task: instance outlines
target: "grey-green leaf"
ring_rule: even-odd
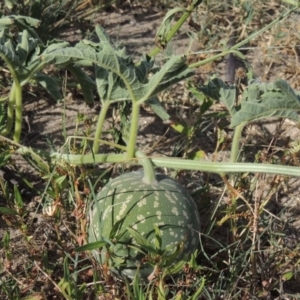
[[[57,101],[61,100],[62,98],[57,80],[54,80],[56,79],[52,77],[41,73],[36,73],[38,74],[35,74],[34,78],[53,98]]]
[[[110,72],[104,68],[100,68],[96,65],[96,82],[97,90],[102,102],[108,101],[113,102],[130,100],[130,96],[128,90],[120,86],[120,80],[117,75],[111,72]]]
[[[94,103],[94,98],[93,91],[95,88],[95,82],[79,67],[75,65],[68,65],[68,69],[76,78],[76,79],[80,85],[85,101],[90,104]]]
[[[229,112],[232,117],[236,112],[236,87],[231,85],[225,85],[222,81],[222,84],[219,91],[220,95],[220,101],[225,105]]]
[[[12,9],[13,7],[17,2],[16,0],[5,0],[5,5],[8,9]]]
[[[225,105],[231,116],[233,116],[236,112],[236,87],[232,85],[228,85],[224,83],[221,79],[217,78],[212,78],[208,83],[207,85],[199,86],[197,89],[204,93],[207,96],[215,100],[220,101]]]
[[[41,21],[37,19],[31,17],[18,15],[11,15],[13,16],[9,16],[18,24],[22,24],[27,27],[28,26],[37,28],[40,25]]]
[[[170,116],[163,107],[161,103],[160,102],[157,97],[151,97],[146,103],[150,106],[152,110],[158,117],[164,121],[168,121],[170,118]]]
[[[146,87],[146,92],[144,97],[139,101],[143,102],[152,97],[156,95],[160,92],[176,83],[195,74],[191,69],[189,69],[186,63],[186,58],[181,56],[172,56],[162,67],[162,68],[151,77]]]
[[[22,64],[26,63],[27,58],[28,58],[36,47],[38,43],[38,40],[31,37],[26,29],[22,31],[24,32],[19,33],[19,41],[17,45],[16,50],[17,53],[19,58],[20,64]]]
[[[4,17],[0,18],[0,30],[3,30],[8,28],[13,25],[13,19],[9,17]]]
[[[251,93],[245,91],[246,95],[243,99],[240,110],[232,117],[231,123],[231,127],[235,127],[243,122],[249,122],[269,117],[279,117],[288,118],[297,121],[299,121],[298,113],[300,109],[300,98],[291,88],[287,83],[282,80],[274,82],[274,84],[255,83],[255,87],[250,89]]]
[[[299,98],[294,91],[289,85],[287,82],[281,79],[278,80],[274,82],[275,86],[283,92],[283,93],[292,98],[297,102],[299,102],[300,101]]]
[[[158,29],[155,37],[156,43],[160,48],[164,48],[167,44],[167,36],[171,29],[171,23],[175,15],[179,12],[184,12],[187,10],[184,8],[178,7],[172,8],[174,9],[169,10],[162,22],[162,23]]]
[[[154,65],[154,59],[146,55],[143,55],[140,62],[139,62],[135,68],[137,77],[140,83],[147,83],[148,81],[148,76],[150,72]]]
[[[15,67],[19,67],[20,65],[20,63],[18,57],[15,52],[12,46],[10,41],[9,41],[4,44],[5,45],[0,45],[0,55],[6,59],[11,65]]]
[[[40,56],[45,63],[53,63],[57,65],[79,64],[92,65],[96,65],[96,81],[97,89],[102,101],[109,101],[113,102],[129,100],[142,103],[151,98],[161,91],[169,87],[173,84],[195,74],[188,68],[185,57],[176,56],[172,56],[161,68],[153,69],[153,62],[148,56],[143,56],[139,64],[135,65],[130,57],[127,56],[124,49],[115,49],[110,43],[108,38],[101,27],[97,26],[96,31],[101,41],[98,45],[95,43],[89,43],[86,41],[78,43],[75,47],[66,47],[62,49],[56,49],[52,51],[47,50]],[[150,71],[154,73],[152,77],[149,76]]]

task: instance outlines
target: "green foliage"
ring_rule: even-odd
[[[5,0],[6,8],[1,11],[6,15],[28,16],[29,17],[35,19],[43,20],[37,29],[37,33],[45,42],[51,38],[64,26],[72,22],[76,21],[88,24],[88,21],[83,20],[81,16],[82,10],[78,9],[85,2],[82,0],[59,0],[55,1],[51,0],[35,0],[17,1],[13,1]],[[84,14],[86,16],[96,11],[101,9],[99,5],[96,10],[90,12],[86,10]]]
[[[292,88],[288,84],[288,83],[282,80],[278,80],[269,84],[265,83],[254,83],[249,85],[244,94],[240,110],[231,118],[231,126],[234,127],[244,122],[250,123],[249,122],[269,117],[275,117],[288,118],[299,122],[299,117],[297,113],[300,108],[300,98]]]
[[[58,286],[60,292],[64,297],[65,299],[70,300],[83,299],[86,286],[85,284],[77,285],[77,271],[71,274],[70,270],[71,266],[72,265],[76,270],[77,268],[78,260],[77,262],[78,257],[74,258],[76,259],[71,259],[71,258],[67,256],[64,258],[64,262],[63,264],[64,268],[64,272],[63,276],[57,286]],[[70,264],[70,260],[72,260],[72,264]]]
[[[209,97],[222,102],[226,107],[231,116],[231,127],[235,127],[243,123],[249,123],[263,118],[272,117],[277,117],[288,118],[299,122],[299,117],[297,113],[300,109],[300,99],[299,92],[294,91],[284,80],[279,80],[269,83],[264,83],[253,80],[243,92],[241,103],[237,103],[237,95],[235,86],[226,85],[224,82],[217,78],[213,78],[207,85],[201,86],[197,88]]]
[[[62,99],[60,88],[61,82],[51,74],[50,76],[42,72],[46,65],[46,62],[42,60],[43,54],[60,49],[62,49],[70,45],[66,42],[59,42],[55,40],[49,41],[45,46],[35,32],[33,27],[39,26],[40,21],[29,17],[17,16],[10,16],[0,18],[0,56],[4,61],[11,73],[12,79],[12,84],[9,96],[6,126],[2,131],[2,135],[7,135],[11,133],[14,114],[15,116],[15,125],[14,140],[18,142],[20,138],[22,123],[22,92],[24,85],[34,81],[44,88],[54,99],[58,101]],[[83,93],[87,102],[92,103],[93,99],[92,89],[95,85],[93,80],[88,77],[81,69],[74,65],[70,64],[68,69],[75,77],[82,88]],[[5,85],[5,83],[0,84]]]
[[[164,119],[168,117],[155,97],[160,92],[174,84],[193,75],[193,71],[188,68],[185,57],[179,56],[171,56],[162,67],[154,67],[154,60],[148,56],[144,55],[138,63],[133,63],[133,60],[126,54],[125,49],[118,49],[113,46],[103,29],[99,26],[96,26],[96,32],[100,41],[99,43],[84,40],[79,42],[73,47],[67,47],[55,49],[47,49],[41,56],[42,61],[48,64],[52,63],[58,66],[78,65],[89,66],[95,65],[95,73],[97,90],[103,105],[98,121],[95,136],[95,141],[93,146],[93,150],[96,154],[99,149],[99,141],[101,137],[103,124],[110,104],[115,102],[124,101],[131,101],[132,105],[132,113],[128,144],[128,156],[131,157],[134,155],[138,126],[139,110],[139,106],[150,99],[149,105],[154,107],[156,113]]]
[[[213,78],[205,85],[196,88],[208,97],[221,102],[225,105],[231,118],[230,126],[235,128],[235,132],[231,150],[231,161],[236,162],[238,158],[240,136],[244,127],[251,122],[257,121],[268,117],[287,118],[297,121],[299,121],[298,113],[300,108],[300,99],[299,92],[294,91],[284,80],[279,80],[269,83],[263,83],[256,80],[250,80],[249,84],[243,92],[240,103],[238,99],[237,91],[235,86],[228,85],[218,78]]]
[[[164,49],[166,46],[168,42],[168,35],[171,30],[172,26],[172,21],[175,15],[179,12],[186,12],[186,9],[181,7],[176,7],[176,8],[169,10],[166,15],[160,26],[157,31],[155,39],[156,44],[159,48]]]
[[[34,76],[45,66],[40,62],[39,53],[43,46],[37,37],[30,34],[33,30],[29,27],[36,24],[39,21],[28,18],[11,16],[2,18],[2,29],[0,32],[0,56],[4,61],[11,73],[13,82],[10,92],[7,111],[7,117],[6,128],[2,131],[2,135],[7,135],[11,132],[13,121],[14,110],[15,112],[15,130],[14,137],[15,141],[19,141],[21,132],[22,122],[22,86],[35,77]],[[14,40],[12,35],[13,25],[22,30],[17,35],[17,41]]]
[[[0,167],[7,165],[9,160],[11,157],[11,152],[8,150],[2,150],[2,152],[0,154]]]
[[[56,65],[66,65],[74,63],[81,65],[96,65],[96,83],[98,92],[102,102],[114,102],[130,100],[135,103],[136,101],[140,104],[153,97],[163,90],[169,87],[173,84],[188,77],[193,75],[192,70],[189,70],[184,57],[176,56],[171,57],[161,68],[154,68],[154,60],[147,56],[143,56],[137,64],[134,64],[131,58],[126,54],[125,49],[115,49],[111,44],[106,34],[100,26],[96,26],[96,31],[101,43],[93,43],[85,40],[80,42],[73,47],[68,47],[54,50],[50,49],[40,56],[45,63],[53,63]],[[152,73],[151,77],[148,76]]]

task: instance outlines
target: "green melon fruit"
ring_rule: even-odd
[[[174,248],[180,243],[184,246],[175,261],[188,260],[193,252],[197,249],[199,243],[200,221],[198,211],[193,199],[189,196],[187,191],[175,181],[165,175],[157,174],[155,176],[156,181],[151,184],[147,183],[143,180],[143,172],[137,171],[122,175],[110,181],[101,191],[91,205],[89,213],[89,222],[88,239],[89,243],[98,241],[109,240],[112,229],[117,222],[121,223],[119,239],[113,241],[113,253],[124,262],[121,267],[111,269],[130,278],[133,278],[138,268],[140,277],[145,278],[149,276],[153,270],[153,265],[145,263],[145,254],[136,251],[137,244],[135,240],[131,235],[127,228],[132,228],[143,236],[153,245],[155,244],[155,232],[153,224],[157,225],[159,229],[161,238],[161,250]],[[93,250],[93,254],[97,261],[103,264],[107,261],[108,256],[105,247],[98,250]]]

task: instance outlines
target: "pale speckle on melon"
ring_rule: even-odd
[[[188,219],[188,213],[187,215],[186,211],[182,210],[184,211],[182,212],[184,217],[187,219]]]
[[[141,207],[147,204],[146,198],[142,199],[140,199],[142,200],[138,202],[137,204],[140,208]]]
[[[144,215],[138,215],[137,218],[137,220],[141,222],[141,223],[145,223],[146,219]]]
[[[173,194],[167,192],[166,191],[165,196],[169,202],[171,202],[173,204],[177,203],[175,202],[177,201],[173,199]]]
[[[158,220],[161,220],[162,212],[160,211],[156,211],[156,213]]]
[[[171,212],[177,216],[179,215],[179,213],[177,209],[177,207],[173,207],[171,211],[173,211]]]

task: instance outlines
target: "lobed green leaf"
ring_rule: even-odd
[[[236,103],[236,87],[232,85],[228,85],[218,78],[212,78],[206,85],[200,86],[197,89],[210,98],[215,99],[213,100],[221,101],[226,107],[231,116],[235,115],[236,109],[235,105]]]
[[[97,90],[100,96],[102,101],[108,101],[112,102],[129,100],[141,103],[146,101],[173,84],[190,76],[193,75],[193,71],[189,70],[184,57],[176,56],[171,57],[163,67],[154,69],[154,61],[149,57],[144,55],[138,64],[134,64],[131,58],[126,55],[125,49],[116,49],[111,44],[104,30],[100,26],[96,26],[96,31],[101,43],[96,43],[84,40],[79,43],[74,47],[65,47],[61,49],[48,49],[40,56],[44,63],[52,63],[58,65],[67,65],[75,63],[79,65],[95,65],[96,81]],[[150,72],[154,73],[152,77],[149,76]]]
[[[59,86],[58,81],[54,78],[50,76],[40,73],[36,73],[38,74],[35,74],[34,78],[50,95],[57,101],[61,100],[62,99],[62,95],[61,95]]]
[[[253,86],[249,85],[248,91],[246,90],[242,101],[240,110],[231,118],[231,127],[235,127],[243,122],[249,122],[269,117],[275,117],[288,118],[297,121],[299,121],[298,111],[300,110],[300,98],[284,80],[279,80],[269,84],[261,83],[253,83]]]
[[[79,66],[73,65],[68,65],[67,68],[77,80],[81,88],[85,101],[90,104],[94,103],[94,98],[93,91],[95,87],[95,83],[94,80],[85,73]]]
[[[163,67],[150,78],[145,90],[145,94],[139,102],[143,102],[176,83],[189,77],[195,74],[191,69],[189,69],[186,63],[186,58],[182,56],[171,56],[171,57],[163,66]]]
[[[21,65],[18,57],[15,52],[14,48],[11,41],[9,40],[4,43],[5,44],[0,44],[0,56],[15,68],[21,67]]]

